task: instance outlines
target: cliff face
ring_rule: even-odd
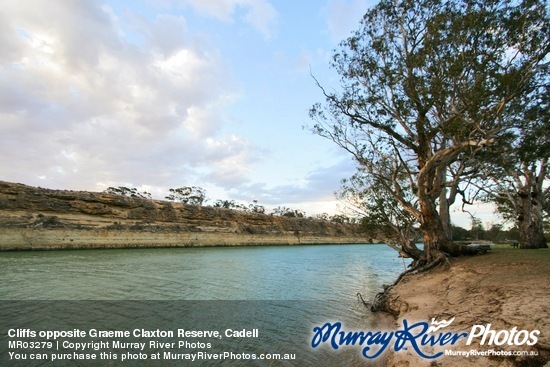
[[[101,193],[78,191],[52,190],[0,181],[0,250],[28,249],[136,247],[167,246],[195,246],[326,243],[364,243],[365,239],[358,234],[355,226],[303,218],[289,218],[210,207],[203,207],[171,202],[130,197]]]

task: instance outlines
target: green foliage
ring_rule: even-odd
[[[244,210],[246,210],[246,207],[244,205],[236,203],[234,200],[225,200],[219,199],[214,202],[213,207],[229,209]]]
[[[330,217],[328,213],[321,213],[313,216],[313,218],[318,220],[325,221],[329,221],[330,219]]]
[[[348,224],[352,222],[351,218],[348,217],[348,216],[341,214],[338,214],[331,216],[329,219],[331,222],[344,224]]]
[[[541,113],[525,100],[542,101],[544,90],[537,82],[547,78],[550,25],[545,1],[465,0],[384,0],[366,13],[359,28],[352,36],[341,43],[333,58],[332,65],[341,76],[341,91],[328,92],[319,85],[325,95],[325,104],[315,104],[309,112],[314,122],[313,132],[334,142],[354,156],[367,178],[364,189],[357,189],[352,193],[368,197],[366,223],[394,230],[415,221],[422,226],[425,242],[432,249],[438,250],[437,244],[446,242],[436,205],[446,198],[447,189],[459,191],[460,186],[476,174],[482,179],[478,166],[480,157],[509,149],[508,139],[529,128],[532,120],[519,117]]]
[[[288,217],[303,218],[306,216],[305,211],[298,209],[294,209],[283,207],[278,207],[273,210],[272,215]]]
[[[194,205],[201,206],[205,202],[206,196],[205,190],[202,188],[194,186],[184,187],[173,189],[174,188],[169,189],[170,194],[164,198],[168,199],[167,200],[179,202]]]
[[[500,147],[498,151],[480,157],[479,162],[485,176],[491,178],[490,182],[484,182],[482,189],[485,193],[485,199],[496,204],[499,212],[505,220],[515,222],[520,214],[521,199],[519,193],[523,191],[530,192],[539,197],[544,210],[548,211],[548,202],[545,198],[549,195],[548,186],[543,183],[550,178],[550,171],[547,167],[550,148],[550,76],[548,72],[548,65],[543,65],[537,79],[531,80],[531,92],[524,95],[514,101],[511,108],[512,112],[508,118],[521,122],[523,128],[511,130],[499,143]]]
[[[472,239],[477,240],[485,240],[485,230],[482,221],[479,219],[475,217],[471,219],[471,227],[470,232],[472,236]]]
[[[120,186],[116,187],[109,187],[105,190],[102,192],[109,194],[110,194],[127,197],[132,197],[144,199],[151,199],[151,195],[150,193],[145,191],[141,192],[139,192],[137,188],[128,188],[123,186]]]
[[[265,213],[265,207],[258,204],[256,200],[255,200],[247,206],[247,205],[239,203],[233,200],[225,200],[219,199],[214,203],[213,207],[223,208],[236,210],[247,211],[254,213],[261,213],[261,214]]]
[[[258,204],[257,200],[254,200],[253,202],[248,205],[248,210],[254,213],[258,213],[263,214],[265,213],[265,207],[261,205]]]
[[[504,243],[512,241],[519,241],[519,230],[515,227],[505,230],[501,224],[494,224],[489,229],[485,229],[481,224],[469,230],[458,226],[452,226],[453,239],[457,241],[464,241],[487,240],[496,243]]]
[[[357,173],[350,178],[342,180],[342,185],[339,191],[336,193],[338,198],[348,204],[351,209],[361,217],[361,227],[364,232],[371,237],[383,239],[387,241],[401,243],[413,240],[415,241],[419,239],[418,222],[415,217],[403,208],[393,195],[389,194],[385,188],[383,182],[378,181],[376,176],[370,175],[363,169],[359,168]],[[410,192],[402,194],[413,203],[414,200]]]

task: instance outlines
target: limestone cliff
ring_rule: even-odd
[[[331,243],[365,243],[365,238],[358,233],[355,226],[304,218],[290,218],[218,208],[196,206],[157,200],[152,200],[94,192],[53,190],[0,181],[0,250],[33,249],[86,248],[191,246],[256,245]]]

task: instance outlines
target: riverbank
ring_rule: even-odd
[[[61,190],[53,190],[0,181],[0,250],[31,250],[109,248],[170,247],[267,245],[333,244],[377,242],[360,234],[358,225],[307,218],[269,215],[257,212],[186,204],[167,201],[94,192]]]
[[[388,298],[389,306],[397,315],[397,324],[402,325],[403,319],[413,322],[425,321],[430,323],[433,317],[438,321],[456,318],[447,330],[455,332],[470,332],[473,325],[485,325],[490,323],[492,330],[510,330],[515,327],[519,330],[541,330],[536,346],[480,345],[479,339],[470,345],[465,345],[465,339],[450,348],[462,351],[474,349],[485,351],[492,349],[499,351],[524,351],[538,353],[538,357],[465,356],[443,356],[434,361],[421,358],[411,350],[392,353],[387,356],[387,366],[443,366],[447,367],[472,366],[498,367],[527,366],[531,367],[543,366],[550,361],[550,285],[548,281],[550,274],[550,253],[549,249],[529,250],[514,249],[509,246],[496,246],[489,254],[472,257],[465,257],[452,260],[450,267],[436,269],[430,272],[406,277],[391,290]]]
[[[365,244],[364,239],[344,236],[310,235],[287,233],[258,235],[226,232],[159,232],[143,230],[81,230],[59,229],[37,229],[33,228],[5,229],[0,229],[0,251],[55,250],[86,249],[112,249],[135,248],[192,247],[254,246],[276,246],[342,244]]]

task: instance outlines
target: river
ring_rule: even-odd
[[[307,365],[330,366],[337,364],[381,365],[381,358],[370,361],[361,356],[361,348],[348,349],[344,352],[325,346],[311,349],[312,329],[325,323],[340,321],[345,327],[357,330],[380,330],[386,328],[389,320],[379,315],[370,313],[358,299],[357,292],[369,299],[386,284],[392,283],[405,266],[393,250],[383,245],[320,245],[316,246],[282,246],[93,250],[18,252],[0,252],[0,296],[3,310],[0,314],[0,322],[13,328],[56,329],[126,329],[195,330],[258,329],[260,337],[256,339],[224,339],[212,342],[211,351],[242,350],[252,353],[294,353],[300,363],[279,361],[268,365]],[[149,361],[145,364],[138,361],[127,362],[123,365],[179,365],[176,361]],[[260,361],[238,360],[236,365],[267,365]],[[2,330],[0,348],[7,348],[6,332]],[[220,365],[215,361],[203,361],[195,365]],[[114,361],[104,360],[100,365],[120,365]],[[149,353],[158,351],[154,347]]]

